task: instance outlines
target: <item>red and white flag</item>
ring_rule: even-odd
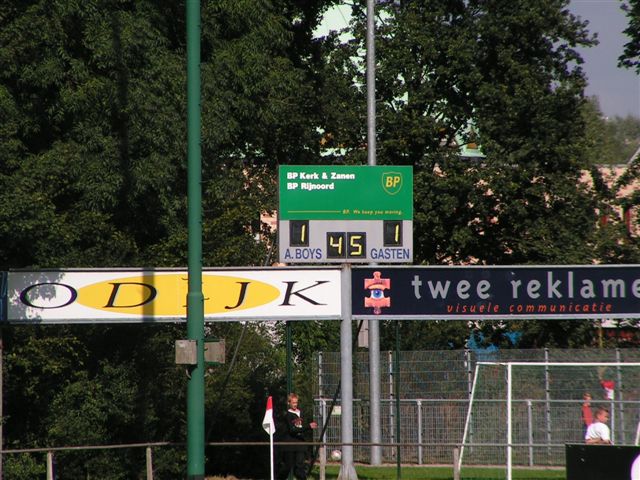
[[[273,417],[272,396],[268,396],[266,410],[262,423],[263,428],[269,435],[273,435],[275,432],[275,426],[274,422]]]
[[[605,396],[607,399],[612,400],[614,399],[615,382],[610,380],[601,380],[601,384],[604,390]]]

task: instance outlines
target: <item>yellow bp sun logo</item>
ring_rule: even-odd
[[[384,191],[390,195],[394,195],[398,193],[402,189],[403,181],[403,177],[402,173],[396,172],[386,172],[382,174],[382,184]]]

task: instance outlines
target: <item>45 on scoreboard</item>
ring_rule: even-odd
[[[286,263],[410,263],[413,259],[413,175],[411,166],[279,166],[279,219],[278,236],[280,261]]]

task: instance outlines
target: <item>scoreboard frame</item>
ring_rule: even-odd
[[[413,259],[413,174],[411,166],[314,166],[280,165],[279,170],[279,198],[278,227],[279,261],[285,263],[410,263]]]

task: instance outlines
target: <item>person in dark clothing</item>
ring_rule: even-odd
[[[294,393],[288,394],[288,409],[283,418],[283,433],[280,439],[284,442],[302,442],[306,441],[305,434],[313,429],[317,428],[317,423],[312,421],[307,423],[298,407],[298,396]],[[298,480],[306,480],[307,476],[307,466],[305,461],[307,453],[307,445],[286,445],[281,447],[282,455],[282,464],[278,472],[277,479],[282,480],[287,478],[291,471]]]

